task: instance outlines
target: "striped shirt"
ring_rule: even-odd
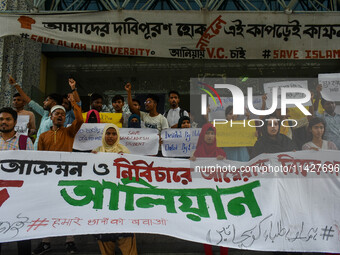
[[[7,140],[4,140],[0,133],[0,151],[5,150],[19,150],[19,139],[20,135],[17,135],[17,132],[14,136]],[[33,144],[30,138],[27,138],[26,149],[27,150],[33,150]]]

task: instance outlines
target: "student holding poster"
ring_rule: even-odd
[[[187,116],[183,116],[179,119],[178,124],[178,128],[191,128],[190,117]]]
[[[321,85],[318,85],[316,89],[316,94],[314,104],[315,115],[320,118],[324,119],[326,124],[325,129],[325,133],[324,135],[326,140],[333,141],[337,147],[338,148],[340,148],[340,115],[336,113],[335,112],[335,102],[333,101],[328,101],[321,97],[321,93],[322,87]],[[320,98],[321,98],[321,104],[324,109],[325,110],[323,114],[318,113],[319,102]]]
[[[230,160],[246,162],[249,161],[249,155],[248,151],[246,147],[224,147],[223,149],[226,153],[228,155],[228,159]],[[229,121],[233,120],[233,121],[237,119],[237,115],[234,115],[233,112],[233,106],[228,106],[225,111],[225,118]],[[248,117],[249,119],[249,114]]]
[[[214,157],[219,160],[221,160],[226,159],[227,155],[226,154],[221,148],[217,147],[216,142],[216,130],[214,126],[210,123],[206,123],[202,128],[197,144],[196,149],[193,155],[190,159],[190,160],[194,161],[199,157]],[[204,244],[204,248],[205,252],[206,255],[213,255],[212,248],[213,247],[209,244]],[[221,245],[220,250],[220,254],[223,255],[227,255],[228,253],[228,248],[226,247],[222,247]]]
[[[134,233],[115,233],[113,234],[104,234],[96,235],[101,253],[103,255],[115,255],[115,245],[117,244],[123,255],[137,255],[136,240]],[[116,153],[130,153],[130,151],[123,145],[119,143],[120,137],[119,129],[116,125],[112,124],[107,124],[103,131],[102,141],[102,145],[91,152],[95,153],[99,152]]]

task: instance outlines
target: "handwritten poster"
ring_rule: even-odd
[[[157,129],[147,128],[121,128],[120,131],[120,143],[124,145],[129,149],[131,154],[144,155],[157,155],[159,147],[159,137]]]
[[[332,73],[328,74],[319,74],[318,76],[319,84],[323,85],[322,86],[322,90],[321,93],[322,97],[328,101],[340,101],[340,73]]]
[[[181,129],[170,129],[162,130],[161,134],[162,142],[162,155],[166,157],[188,157],[192,156],[193,152],[195,151],[198,139],[201,129],[199,128],[185,128]]]
[[[91,151],[98,147],[102,145],[102,136],[104,128],[106,124],[107,123],[83,123],[81,127],[77,133],[74,140],[73,147],[74,150],[83,151]]]
[[[20,134],[24,135],[28,135],[28,129],[29,119],[29,115],[18,115],[17,118],[17,123],[15,127],[15,130]]]
[[[100,123],[112,123],[116,125],[121,128],[122,127],[122,123],[120,121],[122,117],[122,114],[120,113],[109,113],[101,112],[99,113],[100,117]],[[87,113],[87,112],[82,114],[83,116],[84,122],[86,121]]]
[[[156,155],[158,152],[159,145],[159,140],[158,131],[154,129],[145,128],[139,129],[121,128],[119,129],[120,135],[120,143],[124,145],[129,149],[131,154],[146,155]],[[76,135],[74,140],[73,149],[80,151],[90,151],[102,145],[102,136],[104,128],[107,123],[84,123]]]
[[[287,81],[277,82],[265,83],[263,84],[264,88],[264,92],[267,94],[267,98],[266,103],[267,109],[271,108],[272,105],[273,93],[272,91],[274,87],[278,87],[277,102],[277,107],[275,108],[280,109],[281,107],[281,88],[302,88],[308,90],[308,83],[305,79],[305,81]],[[287,93],[286,96],[287,99],[296,99],[303,98],[306,96],[305,95],[301,93],[297,93],[293,92],[295,93]],[[310,99],[307,103],[303,103],[304,106],[308,106],[312,105]],[[295,107],[295,105],[289,104],[286,106],[290,108]]]
[[[255,121],[244,120],[242,121],[235,121],[226,123],[224,122],[215,122],[216,132],[216,141],[218,147],[253,147],[257,139],[256,134]]]
[[[340,249],[339,218],[340,205],[338,196],[340,187],[339,173],[340,151],[314,152],[307,151],[272,154],[263,154],[246,163],[203,158],[192,161],[185,159],[174,159],[111,153],[80,153],[23,151],[19,153],[12,151],[1,151],[0,156],[0,170],[1,174],[0,187],[0,242],[7,242],[56,236],[108,233],[149,233],[162,234],[196,242],[241,249],[264,251],[317,252],[337,253]]]
[[[208,102],[210,110],[209,115],[209,121],[213,121],[215,119],[224,119],[226,118],[225,114],[225,110],[228,106],[233,105],[233,98],[231,97],[221,97],[222,105],[222,106],[219,104],[215,104],[212,98],[210,97],[209,96],[208,101]],[[262,104],[262,96],[253,96],[253,105],[255,109],[261,110]],[[248,109],[248,98],[249,97],[245,96],[245,103],[246,107],[244,108]]]
[[[301,59],[339,59],[339,34],[340,30],[338,12],[328,12],[326,16],[323,12],[299,14],[291,13],[288,20],[286,13],[255,12],[239,13],[241,12],[209,11],[205,12],[199,11],[168,11],[115,10],[115,11],[53,14],[41,14],[23,13],[17,14],[1,13],[0,18],[0,37],[11,35],[16,35],[26,40],[100,54],[143,57],[160,57],[176,59],[209,59],[232,60],[263,59],[261,60],[282,59],[296,60]]]

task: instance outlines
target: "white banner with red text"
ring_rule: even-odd
[[[116,232],[151,233],[162,234],[197,242],[227,247],[266,251],[338,252],[340,248],[340,198],[339,163],[340,153],[336,151],[311,152],[307,151],[273,154],[263,154],[246,163],[207,158],[194,161],[111,153],[86,154],[82,153],[18,151],[1,151],[0,156],[0,242],[5,242],[46,237]]]
[[[15,35],[42,43],[98,53],[117,55],[193,59],[340,59],[340,25],[338,13],[323,13],[297,14],[249,12],[245,13],[235,12],[201,11],[137,11],[119,10],[119,11],[48,14],[0,14],[0,36]]]

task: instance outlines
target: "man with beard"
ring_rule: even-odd
[[[316,88],[316,94],[315,98],[314,105],[315,116],[320,118],[324,120],[326,123],[324,135],[324,139],[330,141],[331,141],[336,145],[339,150],[340,146],[340,115],[335,112],[335,109],[336,105],[334,101],[328,101],[321,97],[321,95],[322,85],[318,85]],[[321,104],[324,109],[323,115],[318,112],[318,109],[320,98],[321,100]]]
[[[83,123],[83,119],[81,109],[76,103],[72,94],[70,94],[68,98],[73,108],[75,116],[75,119],[70,126],[64,128],[64,124],[66,117],[66,111],[64,107],[60,105],[55,105],[51,110],[51,118],[53,125],[50,130],[41,134],[38,145],[38,150],[51,151],[67,151],[71,152],[75,135],[78,131]]]
[[[62,104],[62,96],[58,94],[55,93],[48,95],[43,103],[43,106],[41,106],[36,102],[29,97],[22,89],[20,85],[17,83],[13,77],[9,76],[9,82],[20,94],[22,98],[28,105],[30,107],[42,117],[41,120],[39,128],[37,133],[37,137],[34,144],[34,149],[37,150],[38,146],[38,142],[40,134],[49,130],[52,125],[52,122],[50,118],[49,119],[50,110],[53,106]]]
[[[171,91],[168,93],[169,97],[170,109],[164,113],[164,116],[167,120],[170,128],[177,128],[178,126],[178,121],[181,117],[185,116],[189,116],[188,112],[184,110],[179,107],[180,97],[179,93],[176,91]]]
[[[74,111],[75,119],[70,126],[64,128],[64,124],[66,116],[66,111],[64,107],[60,105],[56,105],[52,107],[51,112],[51,118],[53,125],[50,130],[41,134],[38,145],[38,150],[45,151],[60,151],[71,152],[75,136],[78,131],[83,123],[83,119],[81,109],[76,103],[72,94],[68,95],[68,101],[70,101]],[[50,250],[51,250],[50,239],[45,237],[42,241],[32,253],[33,254],[42,254]],[[67,252],[72,254],[77,253],[78,250],[75,245],[73,236],[66,236],[66,248]]]
[[[0,109],[0,151],[5,150],[33,150],[33,144],[31,140],[26,136],[16,134],[18,133],[14,130],[17,120],[17,112],[11,108],[8,107]],[[27,240],[18,242],[18,255],[30,255],[31,245],[30,240]],[[20,140],[24,138],[22,142],[25,145],[22,147]],[[1,252],[1,243],[0,245],[0,254]]]
[[[20,115],[25,115],[29,116],[28,131],[28,136],[33,136],[36,132],[35,116],[33,112],[25,110],[24,111],[25,102],[22,98],[19,93],[17,93],[13,95],[13,99],[12,103],[13,107],[19,116]]]

